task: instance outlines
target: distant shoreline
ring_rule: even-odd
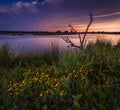
[[[55,32],[51,32],[45,31],[47,32],[37,31],[0,31],[0,35],[23,35],[27,34],[38,35],[74,35],[77,33],[73,32],[69,32],[67,31],[63,32],[59,31]],[[86,34],[119,34],[120,36],[120,32],[89,32]],[[84,34],[86,32],[77,32],[80,34]]]

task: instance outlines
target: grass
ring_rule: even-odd
[[[8,44],[4,44],[0,49],[0,106],[0,110],[110,110],[119,110],[120,108],[120,61],[120,41],[117,45],[113,46],[108,42],[100,40],[97,40],[96,43],[89,43],[82,51],[77,51],[76,49],[65,52],[61,54],[59,52],[59,48],[53,45],[51,49],[42,54],[24,54],[14,55],[11,51]]]

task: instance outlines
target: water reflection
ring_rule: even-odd
[[[18,36],[4,35],[0,35],[0,46],[5,43],[8,42],[15,53],[26,52],[42,52],[49,48],[50,48],[51,43],[55,43],[59,45],[60,50],[65,50],[68,45],[61,37],[62,37],[65,35],[61,36],[59,35],[55,36],[57,35],[51,36],[52,35],[48,36],[42,36],[44,35],[40,36],[28,35]],[[114,46],[118,41],[119,39],[120,41],[120,35],[97,35],[89,34],[91,35],[87,35],[87,43],[90,42],[94,42],[98,39],[104,39],[108,41],[111,41]],[[79,45],[79,41],[78,37],[74,35],[70,35],[69,38],[70,36],[71,41],[75,42],[74,43]]]

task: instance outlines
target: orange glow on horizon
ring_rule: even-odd
[[[114,19],[116,20],[112,20],[100,22],[93,22],[90,27],[89,30],[90,32],[95,31],[96,32],[100,31],[111,32],[120,32],[120,19]],[[75,24],[73,27],[79,32],[84,32],[85,31],[88,24],[84,24],[78,25],[80,24]]]
[[[94,32],[92,31],[96,32],[100,31],[111,32],[120,32],[120,18],[116,18],[118,19],[114,19],[102,21],[95,21],[96,19],[94,20],[89,29],[90,32]],[[62,32],[67,31],[71,31],[69,25],[68,27],[69,23],[67,23],[67,20],[62,20],[64,21],[60,20],[58,21],[57,19],[57,21],[53,19],[51,19],[51,22],[47,21],[46,21],[42,23],[42,27],[43,29],[41,30],[40,23],[38,23],[38,26],[36,26],[37,31],[39,29],[40,31],[50,31],[54,32],[59,30],[60,31],[64,31]],[[76,22],[72,23],[72,22],[70,23],[74,28],[75,29],[79,32],[85,32],[87,26],[89,22],[89,21],[86,23],[84,23],[80,21],[81,22]]]

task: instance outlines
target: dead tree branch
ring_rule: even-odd
[[[82,45],[81,46],[85,45],[84,44],[85,39],[89,28],[93,21],[93,14],[91,13],[89,13],[90,21],[87,27],[84,35],[81,43]],[[83,47],[82,46],[82,48],[83,48]]]
[[[76,31],[77,30],[72,27],[74,26],[69,25],[69,26],[73,32],[74,31],[78,36],[80,41],[80,45],[75,45],[68,37],[64,38],[64,37],[61,38],[71,46],[74,47],[81,49],[83,49],[86,44],[87,40],[86,41],[86,36],[88,32],[89,28],[91,25],[93,21],[93,14],[91,13],[89,13],[90,20],[89,24],[88,24],[84,34],[82,39],[82,37],[81,37],[80,33]]]
[[[69,46],[79,48],[81,47],[76,45],[67,37],[62,37],[63,40],[69,44]]]
[[[71,27],[72,32],[73,31],[79,36],[80,44],[82,43],[81,36],[73,27],[74,26],[70,25],[68,26]]]

